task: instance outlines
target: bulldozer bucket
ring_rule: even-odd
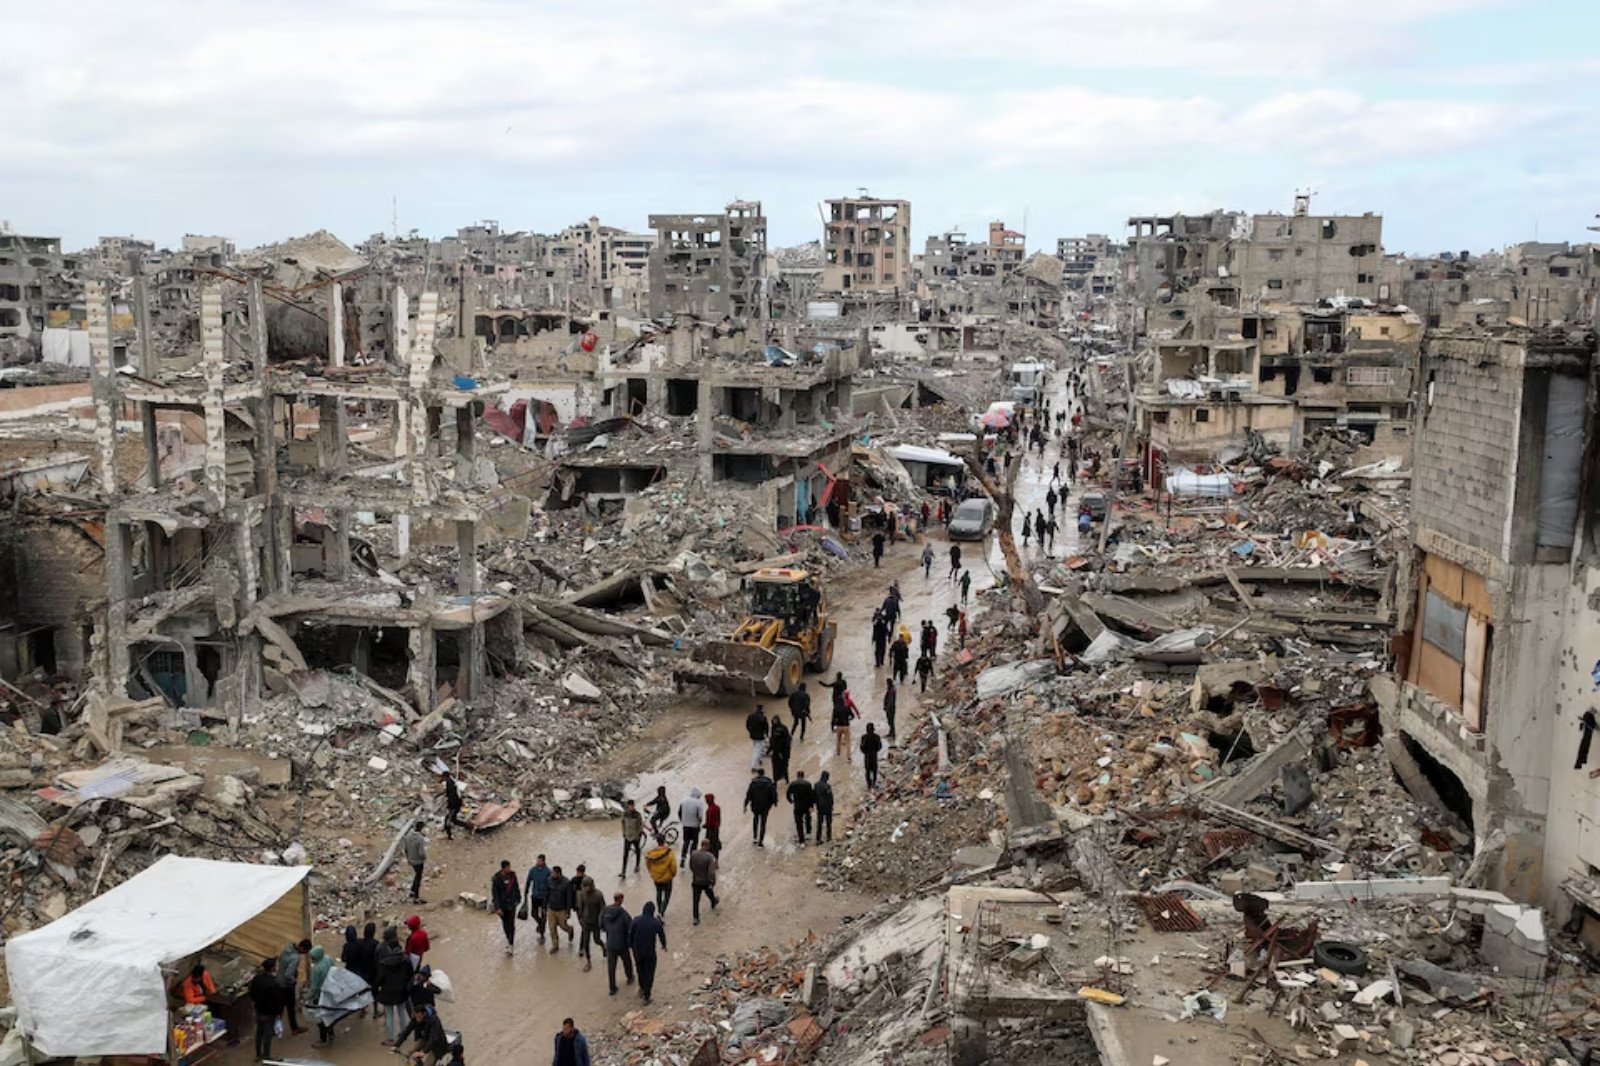
[[[677,681],[695,683],[719,690],[754,695],[776,695],[782,692],[782,660],[776,653],[761,646],[733,641],[710,641],[695,648],[689,662],[674,671]]]

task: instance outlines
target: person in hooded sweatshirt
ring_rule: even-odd
[[[320,1002],[323,986],[327,976],[333,967],[333,960],[321,946],[314,946],[309,953],[311,963],[308,989],[309,995],[308,1002],[314,1017]],[[318,1045],[325,1045],[332,1040],[333,1028],[318,1019]],[[353,932],[352,926],[347,932]]]
[[[382,940],[377,949],[375,965],[376,980],[373,985],[374,999],[384,1008],[386,1041],[391,1046],[406,1023],[406,1003],[414,969],[399,939],[397,929],[391,925],[385,929]]]
[[[704,821],[705,839],[713,854],[720,854],[721,846],[720,833],[722,825],[722,810],[715,800],[715,795],[708,792],[705,796],[705,812]]]
[[[414,968],[421,967],[425,955],[432,945],[429,935],[422,925],[421,917],[414,914],[405,919],[405,925],[410,931],[405,942],[405,949]]]
[[[688,797],[680,803],[678,815],[682,831],[682,837],[680,861],[686,861],[698,842],[705,815],[705,804],[702,798],[702,792],[697,788],[692,788]]]
[[[370,989],[375,984],[376,976],[375,971],[377,942],[376,935],[376,924],[370,922],[365,925],[364,935],[358,939],[356,926],[346,926],[344,943],[340,959],[346,969],[362,979]],[[378,1017],[378,1009],[375,1002],[373,1017]]]
[[[657,964],[657,941],[663,950],[667,949],[664,925],[655,915],[654,905],[646,902],[640,916],[633,920],[629,936],[631,950],[638,977],[639,993],[645,1004],[650,1003]]]
[[[816,818],[816,843],[822,843],[826,832],[826,839],[831,842],[831,831],[834,803],[834,796],[829,771],[822,771],[814,787],[814,798]]]
[[[307,1030],[298,1022],[298,984],[302,961],[313,950],[310,939],[303,939],[297,943],[291,942],[286,944],[279,957],[277,978],[284,991],[284,1006],[292,1034],[299,1035]]]
[[[663,919],[668,907],[678,869],[678,863],[672,848],[664,843],[651,849],[646,855],[646,865],[655,888],[657,906]]]

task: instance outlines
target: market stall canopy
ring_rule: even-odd
[[[888,454],[903,463],[917,463],[958,467],[965,468],[964,461],[943,450],[912,445],[899,445],[888,449]]]
[[[166,1053],[169,1027],[166,984],[161,968],[220,942],[225,949],[258,958],[277,954],[285,944],[304,937],[307,917],[304,881],[312,868],[253,865],[168,855],[141,873],[45,927],[11,939],[5,946],[5,960],[20,1030],[36,1050],[52,1058]]]

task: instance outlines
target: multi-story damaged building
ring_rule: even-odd
[[[473,426],[483,406],[504,384],[458,378],[437,356],[438,296],[425,292],[413,319],[399,303],[400,322],[384,353],[365,350],[347,322],[348,263],[324,272],[298,260],[315,278],[291,289],[258,267],[248,285],[212,277],[199,281],[199,353],[162,351],[147,332],[137,348],[135,377],[111,371],[105,289],[91,282],[88,295],[101,492],[107,504],[104,538],[107,603],[103,630],[96,634],[96,677],[114,696],[163,694],[173,705],[235,722],[263,692],[284,690],[296,670],[351,667],[429,711],[443,694],[474,695],[486,680],[488,649],[515,656],[522,642],[513,606],[482,589],[475,555],[489,488],[474,454]],[[401,581],[392,571],[423,543],[454,547],[459,564],[448,581]],[[133,443],[142,473],[129,481],[117,461],[123,415],[137,418]],[[315,315],[323,330],[321,348],[310,358],[295,318]],[[294,304],[277,317],[268,309],[268,288]]]
[[[1407,786],[1471,828],[1489,887],[1566,913],[1587,908],[1588,936],[1600,936],[1593,897],[1584,906],[1563,889],[1600,870],[1600,776],[1594,773],[1599,754],[1576,757],[1600,684],[1600,511],[1597,507],[1596,341],[1593,331],[1513,328],[1440,330],[1427,339],[1420,367],[1412,500],[1412,554],[1402,569],[1397,667],[1391,680],[1374,688],[1381,704],[1386,746]]]
[[[36,347],[46,326],[65,323],[63,317],[80,291],[69,276],[78,270],[78,257],[62,253],[61,238],[20,234],[7,229],[0,229],[0,343],[9,338],[15,343]],[[52,324],[52,315],[61,320]]]
[[[826,200],[823,245],[824,266],[821,287],[824,293],[845,295],[905,296],[912,291],[911,205],[908,201],[863,197]]]
[[[1112,257],[1113,249],[1109,236],[1100,234],[1090,234],[1082,236],[1058,238],[1056,256],[1063,264],[1063,285],[1066,289],[1080,291],[1089,287],[1088,279],[1098,265]]]
[[[1403,304],[1420,314],[1430,328],[1445,328],[1521,324],[1536,328],[1586,322],[1594,317],[1600,286],[1600,245],[1524,242],[1502,252],[1476,256],[1466,251],[1431,257],[1390,256],[1385,263],[1379,297]]]
[[[1243,308],[1262,300],[1312,302],[1325,297],[1359,297],[1378,300],[1383,257],[1381,239],[1382,217],[1370,213],[1358,216],[1311,215],[1308,196],[1297,196],[1292,216],[1215,211],[1202,216],[1141,216],[1127,220],[1134,233],[1131,243],[1138,262],[1138,290],[1145,298],[1194,292],[1226,307]]]
[[[703,323],[682,323],[641,339],[602,363],[598,373],[602,404],[613,416],[656,415],[693,421],[695,445],[692,458],[700,483],[749,496],[747,512],[768,530],[806,522],[811,509],[826,506],[830,485],[850,464],[854,380],[867,347],[866,331],[843,326],[828,328],[789,322],[772,325],[769,344],[753,329],[720,330]],[[614,442],[601,453],[574,453],[563,458],[564,499],[580,494],[626,498],[660,477],[670,456],[648,440],[636,448]]]
[[[734,201],[721,214],[669,214],[649,216],[649,225],[655,232],[655,244],[649,255],[648,282],[650,315],[690,314],[705,318],[756,318],[765,313],[767,248],[766,221],[758,201]]]
[[[609,308],[641,313],[645,310],[651,252],[657,241],[657,234],[635,234],[616,227],[602,225],[598,217],[592,215],[587,221],[565,228],[552,243],[570,243],[577,252],[572,268],[573,281],[583,290],[585,305],[592,309]]]

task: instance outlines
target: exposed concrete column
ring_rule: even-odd
[[[345,347],[344,328],[344,313],[341,282],[334,282],[328,286],[328,311],[327,315],[328,333],[328,352],[331,365],[338,367],[344,366]]]
[[[159,374],[152,343],[147,286],[142,266],[133,279],[133,294],[138,360],[141,375],[153,381]],[[142,402],[141,407],[142,437],[146,453],[146,480],[149,488],[159,488],[160,479],[157,420],[154,405]]]
[[[720,413],[720,404],[715,402],[719,397],[720,390],[702,377],[698,383],[698,399],[696,415],[697,449],[701,482],[708,487],[714,479],[714,442],[713,421],[715,416]]]
[[[275,420],[276,402],[271,390],[268,372],[268,343],[263,286],[258,278],[250,283],[247,292],[250,353],[261,395],[253,403],[256,437],[254,449],[256,496],[265,503],[260,510],[249,509],[247,521],[260,523],[259,543],[264,549],[263,571],[258,574],[254,553],[246,564],[246,588],[254,587],[257,592],[247,592],[244,603],[251,604],[263,590],[288,590],[290,578],[288,563],[289,543],[282,531],[287,528],[279,519],[287,510],[278,498]]]
[[[659,375],[652,375],[646,379],[646,405],[651,411],[662,412],[666,410],[666,398],[667,380]]]
[[[475,403],[456,409],[455,415],[456,429],[456,456],[470,468],[475,460]]]
[[[416,692],[420,711],[425,714],[434,709],[436,682],[436,659],[435,636],[431,623],[425,622],[408,631],[408,651],[409,655],[408,680]]]
[[[161,483],[159,447],[159,433],[155,405],[143,401],[140,405],[141,413],[142,438],[145,450],[146,464],[146,480],[149,488],[159,488]]]
[[[478,540],[476,523],[469,520],[459,520],[455,522],[458,554],[457,592],[463,595],[473,595],[479,591],[479,575],[476,555]]]
[[[114,697],[125,697],[128,676],[131,670],[131,651],[127,639],[131,571],[132,531],[127,523],[108,518],[105,536],[104,568],[108,594],[104,640],[108,658],[108,670],[103,681],[109,694]]]
[[[438,314],[438,293],[425,291],[421,298],[416,326],[410,349],[405,355],[408,371],[409,397],[400,403],[401,417],[406,427],[405,453],[413,500],[420,507],[426,506],[431,499],[431,488],[423,466],[419,461],[428,455],[429,433],[429,410],[425,402],[425,393],[429,384]]]
[[[227,499],[226,419],[224,410],[225,374],[225,342],[221,291],[214,285],[206,285],[201,292],[201,367],[205,380],[205,397],[203,403],[205,430],[204,478],[207,489],[218,509],[226,505]]]
[[[100,455],[100,484],[102,490],[108,497],[116,492],[115,451],[117,391],[110,340],[110,313],[104,282],[88,281],[85,286],[88,336],[90,347],[92,386],[95,410],[95,435]]]
[[[320,471],[332,477],[347,466],[347,428],[343,398],[337,397],[319,397],[318,402],[319,425],[318,434],[318,462]],[[351,523],[348,508],[328,509],[325,513],[329,539],[324,543],[324,574],[331,579],[341,579],[348,576],[350,552],[349,532]]]
[[[986,1029],[983,1020],[955,1014],[950,1021],[950,1045],[952,1066],[982,1066],[989,1061]]]
[[[147,521],[143,523],[145,535],[147,561],[152,591],[158,591],[167,589],[168,568],[170,546],[161,527],[155,522]]]

